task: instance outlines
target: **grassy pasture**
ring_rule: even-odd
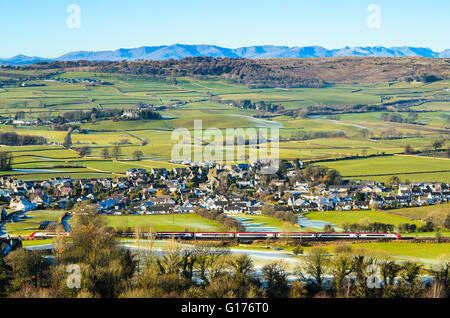
[[[408,179],[412,181],[425,181],[450,182],[450,161],[445,159],[411,156],[389,156],[387,157],[379,157],[362,159],[348,160],[321,163],[321,165],[338,170],[344,177],[356,179],[368,178],[372,180],[385,180],[391,176],[395,175],[399,176],[402,180]]]
[[[173,231],[177,232],[192,231],[203,231],[207,232],[222,231],[226,230],[221,225],[217,223],[192,214],[175,214],[171,215],[155,215],[133,216],[106,216],[105,218],[108,225],[118,229],[125,229],[130,228],[135,230],[160,232],[163,231]]]
[[[39,230],[39,226],[41,222],[46,221],[59,221],[62,216],[65,213],[61,211],[53,211],[47,210],[43,211],[37,210],[26,213],[22,219],[17,222],[13,223],[7,223],[5,227],[5,231],[12,236],[16,236],[21,235],[23,236],[28,235]]]
[[[417,220],[426,221],[430,220],[442,226],[444,221],[450,214],[450,205],[448,202],[447,204],[433,205],[432,206],[416,207],[397,209],[390,211],[391,213],[402,216]]]
[[[351,224],[356,223],[371,223],[375,222],[389,224],[398,225],[404,223],[414,224],[418,226],[421,226],[425,224],[424,222],[412,219],[405,216],[395,215],[388,213],[377,211],[319,211],[315,212],[309,212],[305,214],[308,219],[327,222],[338,225],[341,227],[343,223],[347,223]]]
[[[68,72],[56,75],[52,78],[95,78],[113,84],[92,86],[83,83],[71,84],[54,81],[34,81],[45,86],[29,87],[9,87],[0,89],[1,115],[14,117],[17,111],[24,111],[25,120],[32,120],[41,115],[56,116],[68,111],[98,109],[132,109],[139,102],[154,104],[169,106],[163,114],[164,120],[156,121],[100,121],[96,123],[82,123],[81,128],[90,130],[89,134],[72,134],[73,147],[89,146],[92,150],[92,159],[98,159],[103,147],[110,147],[124,140],[128,140],[129,144],[121,146],[122,152],[120,159],[131,159],[134,150],[142,150],[146,159],[158,159],[158,165],[168,164],[175,141],[171,139],[172,130],[181,127],[192,131],[195,120],[202,120],[203,128],[236,128],[278,127],[282,138],[279,157],[289,159],[299,158],[304,160],[334,158],[355,154],[400,153],[407,143],[417,150],[429,147],[433,141],[445,135],[449,125],[445,117],[448,113],[448,103],[436,102],[415,106],[418,110],[434,110],[430,112],[419,113],[418,124],[405,124],[384,122],[380,120],[381,113],[364,113],[303,119],[284,116],[277,116],[270,118],[253,118],[259,111],[238,109],[232,106],[215,102],[210,96],[218,96],[225,100],[239,101],[248,98],[255,102],[262,101],[280,104],[287,108],[299,108],[322,105],[379,104],[383,95],[391,101],[413,98],[450,95],[447,89],[450,81],[441,81],[429,84],[409,83],[340,84],[318,89],[312,88],[264,88],[250,89],[245,86],[220,80],[201,80],[190,78],[177,78],[177,85],[143,76],[102,74],[85,72]],[[372,170],[372,162],[367,165],[362,162],[352,161],[350,166],[346,166],[346,162],[331,162],[324,165],[338,165],[344,175],[361,175],[360,179],[373,179],[384,182],[390,177],[378,175],[387,170],[389,174],[414,172],[403,177],[417,181],[448,181],[449,173],[430,173],[436,169],[445,170],[444,164],[436,161],[422,161],[418,164],[411,160],[395,163],[380,163],[379,159]],[[2,147],[2,150],[13,150],[15,157],[15,168],[45,168],[77,162],[77,153],[56,146],[47,145],[28,147]],[[67,132],[54,131],[44,127],[16,127],[0,125],[0,131],[13,131],[20,134],[45,136],[50,143],[61,144]],[[405,134],[422,135],[418,137],[399,140],[382,140],[374,141],[361,136],[362,129],[368,129],[376,136],[392,127]],[[324,138],[309,140],[294,140],[297,131],[312,132],[325,131],[344,132],[347,138]],[[118,173],[122,172],[129,163],[92,164],[91,173],[96,173],[95,169]],[[1,72],[0,77],[20,78],[36,73],[9,71]],[[170,106],[180,101],[187,104],[175,107]],[[370,167],[370,173],[378,176],[367,176]],[[142,162],[138,164],[153,166]]]
[[[421,263],[436,264],[450,260],[450,243],[420,243],[398,242],[388,242],[386,243],[371,243],[353,244],[352,247],[357,248],[359,247],[376,254],[391,256],[397,259],[413,261]]]
[[[300,227],[297,225],[293,225],[282,221],[272,217],[261,215],[232,215],[236,218],[247,228],[248,231],[256,232],[254,231],[267,231],[267,230],[279,232],[296,232],[300,231]]]

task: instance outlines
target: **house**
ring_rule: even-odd
[[[354,203],[354,209],[357,210],[369,210],[370,208],[370,203],[367,201],[358,201]]]
[[[296,166],[298,169],[302,169],[304,168],[304,164],[302,160],[299,159],[295,161]]]
[[[244,210],[243,208],[236,205],[228,205],[223,208],[223,212],[227,214],[239,214],[244,212]]]
[[[320,211],[326,211],[333,210],[334,208],[334,206],[332,202],[331,202],[326,198],[322,196],[319,196],[315,202],[317,204],[319,212]]]
[[[290,170],[292,171],[288,171],[286,174],[287,177],[291,178],[296,176],[296,172],[295,170]]]
[[[237,182],[236,180],[236,185],[240,188],[248,188],[254,186],[254,181],[252,180],[238,180]]]
[[[414,198],[414,202],[413,200],[414,205],[421,206],[427,205],[428,203],[428,198],[425,196],[421,196]]]
[[[293,195],[289,197],[287,204],[291,207],[295,206],[299,206],[305,203],[306,201],[305,199],[299,196]]]
[[[402,206],[404,207],[409,205],[410,203],[410,197],[406,195],[397,195],[396,197],[397,205]]]
[[[22,181],[23,180],[15,180],[11,185],[11,187],[10,188],[16,193],[24,195],[24,194],[28,193],[28,192],[30,188],[27,183]]]
[[[100,202],[99,203],[99,209],[100,211],[110,209],[119,203],[115,200],[116,199],[111,198]]]
[[[335,206],[335,210],[342,211],[349,211],[353,209],[353,206],[351,202],[337,202]]]
[[[216,200],[218,201],[214,201],[207,205],[208,210],[209,209],[216,210],[222,210],[229,204],[228,201],[222,200]]]
[[[100,182],[105,189],[108,189],[112,187],[112,183],[111,180],[107,179],[102,179]]]
[[[90,201],[95,202],[97,201],[97,197],[93,194],[91,193],[87,195],[86,198],[87,199],[92,200]]]
[[[306,212],[304,211],[309,211],[316,208],[309,202],[309,201],[301,199],[301,201],[299,201],[297,200],[291,207],[295,212],[299,211]]]
[[[251,207],[247,207],[247,213],[250,214],[260,215],[261,213],[261,207],[259,206],[249,206]]]
[[[427,195],[428,198],[434,200],[436,202],[442,202],[443,199],[442,194],[441,192],[432,192]]]
[[[330,185],[329,188],[329,192],[336,193],[346,193],[350,191],[351,190],[351,186],[347,185]]]
[[[189,201],[186,201],[179,207],[180,213],[193,213],[195,208],[195,205]]]
[[[189,173],[188,169],[186,168],[174,168],[173,170],[173,174],[178,177],[182,177],[188,175]]]
[[[92,191],[94,187],[95,186],[91,183],[84,181],[80,181],[81,190],[86,193]]]
[[[31,202],[35,204],[37,207],[41,207],[45,205],[49,205],[51,202],[51,198],[45,193],[32,193],[30,196],[30,198]]]
[[[135,111],[124,111],[122,115],[121,114],[121,118],[132,119],[139,119],[139,112]]]
[[[127,177],[134,177],[134,178],[146,176],[147,174],[146,170],[145,169],[141,169],[131,168],[132,169],[128,169],[126,172]]]
[[[379,194],[383,192],[383,190],[380,186],[376,185],[366,185],[361,187],[360,192],[362,193],[371,194],[369,193]]]
[[[447,201],[447,202],[450,201],[450,191],[443,191],[442,194],[443,199]]]
[[[152,205],[149,207],[148,208],[146,214],[169,214],[174,213],[175,208],[175,204],[161,204],[159,205]]]
[[[370,201],[369,203],[371,207],[378,208],[384,208],[385,204],[384,200],[382,196],[372,196]]]
[[[284,180],[276,179],[274,180],[272,180],[270,184],[271,185],[276,187],[280,187],[284,185],[285,183],[285,181]]]
[[[400,184],[398,188],[398,194],[399,196],[410,195],[411,193],[411,185]]]
[[[66,197],[71,195],[73,191],[71,187],[63,186],[58,189],[59,193],[59,196],[62,197]]]
[[[25,198],[21,198],[16,200],[16,199],[11,201],[10,206],[10,208],[15,210],[17,211],[21,211],[26,212],[32,210],[36,208],[36,204],[29,201],[29,200]]]
[[[411,193],[411,196],[415,198],[417,198],[421,196],[423,195],[421,194],[423,194],[421,189],[413,189]]]
[[[149,199],[150,202],[154,205],[160,205],[175,204],[175,200],[174,200],[169,196],[165,195],[161,195],[161,196],[150,198]]]
[[[443,188],[442,190],[442,184],[440,183],[426,183],[425,186],[433,192],[442,192]]]
[[[173,181],[173,180],[171,181],[165,181],[164,183],[167,187],[170,192],[173,193],[180,190],[184,189],[185,187],[184,185],[180,185],[177,181]]]
[[[396,198],[392,196],[388,196],[384,198],[385,206],[386,207],[396,207],[397,203]]]
[[[167,169],[163,168],[152,168],[151,170],[151,174],[155,177],[163,177],[165,178],[168,174],[168,173]]]
[[[215,189],[221,185],[221,180],[217,177],[212,177],[207,179],[209,180],[206,182],[210,187],[211,189]]]
[[[310,187],[309,187],[307,182],[302,182],[296,181],[295,186],[294,186],[297,191],[301,192],[306,193],[310,192]]]
[[[244,171],[248,171],[249,169],[249,164],[243,163],[239,164],[237,166],[239,170]]]

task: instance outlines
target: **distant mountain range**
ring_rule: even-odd
[[[411,47],[407,46],[401,47],[393,47],[387,48],[382,46],[366,47],[347,47],[340,49],[328,49],[318,46],[295,47],[275,46],[270,45],[264,46],[254,46],[232,49],[211,45],[191,45],[176,44],[167,46],[148,46],[130,49],[120,49],[112,51],[80,51],[67,53],[56,59],[45,58],[20,55],[10,58],[0,59],[0,64],[13,65],[26,65],[38,62],[89,60],[87,61],[117,61],[126,60],[130,61],[141,60],[157,60],[180,59],[187,57],[202,56],[219,57],[261,59],[272,58],[314,58],[325,57],[358,56],[395,57],[409,57],[414,56],[434,58],[450,58],[450,49],[440,52],[435,52],[428,48]]]

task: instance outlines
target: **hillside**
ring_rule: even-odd
[[[48,63],[42,62],[34,65],[21,67],[22,70],[68,70],[101,72],[106,73],[143,75],[154,77],[180,77],[189,76],[200,78],[224,79],[237,83],[245,84],[251,87],[280,87],[284,88],[301,87],[323,87],[330,83],[364,83],[385,82],[407,80],[419,80],[422,75],[433,76],[434,80],[450,78],[450,59],[442,59],[411,57],[396,58],[376,57],[344,57],[322,58],[292,59],[245,59],[225,58],[193,57],[180,60],[154,61],[118,62],[61,61]]]

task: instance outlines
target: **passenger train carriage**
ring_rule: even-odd
[[[277,233],[277,238],[299,239],[312,239],[316,238],[317,234],[318,233],[310,233],[292,232],[281,232]]]
[[[278,233],[272,232],[237,232],[239,233],[235,233],[235,237],[241,239],[241,238],[245,239],[259,239],[276,238],[276,234]]]
[[[53,238],[59,236],[69,236],[69,233],[67,232],[35,232],[29,235],[30,238],[42,239],[49,238]]]
[[[195,234],[194,232],[195,238],[233,238],[235,237],[235,233],[233,232],[196,232]]]
[[[190,239],[194,238],[194,233],[190,232],[156,232],[155,234],[155,238],[160,239],[166,238],[185,239]]]
[[[400,239],[401,239],[401,236],[397,234],[391,234],[393,233],[388,234],[382,233],[359,233],[359,238],[366,238],[370,239],[379,238]]]
[[[322,239],[355,239],[359,238],[359,233],[338,233],[332,232],[334,233],[317,233],[317,238]]]

